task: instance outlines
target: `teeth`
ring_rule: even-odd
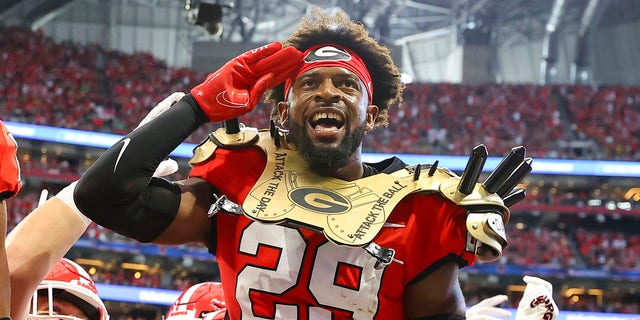
[[[321,112],[314,115],[313,121],[316,122],[321,119],[334,119],[338,121],[342,121],[342,118],[340,114],[329,112]]]

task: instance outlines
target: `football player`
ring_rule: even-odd
[[[34,320],[55,319],[84,320],[109,320],[109,315],[102,300],[100,299],[94,282],[88,273],[78,264],[68,259],[64,258],[57,262],[38,286],[36,291],[33,295],[31,305],[29,309],[28,319]]]
[[[523,191],[513,187],[531,170],[531,159],[524,156],[524,147],[515,148],[483,183],[476,183],[487,155],[483,146],[475,149],[462,178],[437,165],[409,166],[395,156],[374,164],[362,162],[362,142],[365,135],[379,125],[387,125],[388,109],[400,102],[403,89],[399,72],[388,49],[369,36],[364,26],[348,19],[344,14],[326,15],[317,10],[314,17],[306,18],[285,42],[275,42],[238,55],[209,76],[167,111],[110,147],[81,178],[73,195],[79,209],[96,223],[139,241],[172,244],[195,242],[205,244],[218,260],[230,319],[403,319],[445,320],[464,319],[466,309],[458,278],[459,268],[472,264],[478,259],[493,261],[499,258],[506,243],[504,224],[509,220],[509,206],[523,197]],[[193,152],[191,177],[183,182],[152,178],[152,173],[163,159],[198,128],[208,122],[225,122],[225,128],[214,132]],[[269,98],[278,110],[278,126],[260,131],[239,126],[232,120],[251,111],[270,88]]]
[[[217,282],[202,282],[194,285],[182,292],[180,296],[176,299],[167,312],[164,320],[214,320],[225,319],[227,308],[221,283]]]

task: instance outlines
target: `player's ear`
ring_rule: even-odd
[[[379,108],[375,105],[369,105],[367,108],[367,116],[366,123],[365,132],[369,132],[370,131],[375,127],[375,123],[379,112]]]

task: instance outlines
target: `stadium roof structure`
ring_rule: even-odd
[[[265,42],[281,38],[295,28],[300,18],[309,14],[314,7],[319,7],[326,11],[343,11],[352,18],[365,24],[375,37],[389,45],[402,39],[437,29],[451,28],[464,33],[469,41],[481,41],[489,36],[507,32],[521,34],[529,38],[542,37],[550,24],[559,23],[577,25],[580,30],[595,26],[601,26],[628,21],[640,20],[640,11],[635,0],[416,0],[144,0],[119,0],[147,6],[160,6],[183,7],[201,2],[220,4],[224,8],[224,40],[239,41]],[[64,11],[66,6],[75,1],[95,2],[99,0],[0,0],[0,16],[19,15],[18,19],[26,26],[40,25]],[[558,14],[554,22],[553,12]]]

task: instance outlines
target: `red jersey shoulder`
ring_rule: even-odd
[[[472,252],[467,251],[466,211],[452,202],[436,194],[422,193],[413,193],[404,198],[394,209],[382,230],[373,241],[384,247],[393,248],[396,252],[396,258],[404,263],[406,279],[411,279],[445,257],[459,257],[462,265],[471,265],[475,259]]]
[[[408,195],[398,204],[389,218],[387,222],[399,222],[412,220],[419,221],[429,221],[429,227],[438,227],[438,221],[445,221],[462,217],[466,217],[466,210],[460,207],[451,201],[435,193],[426,193],[417,192]],[[427,229],[427,226],[422,227]]]
[[[228,149],[218,148],[214,153],[207,161],[194,165],[188,177],[198,177],[206,180],[213,185],[217,187],[221,194],[224,194],[232,200],[237,202],[244,198],[261,175],[266,163],[266,156],[262,149],[256,146],[239,149]]]

